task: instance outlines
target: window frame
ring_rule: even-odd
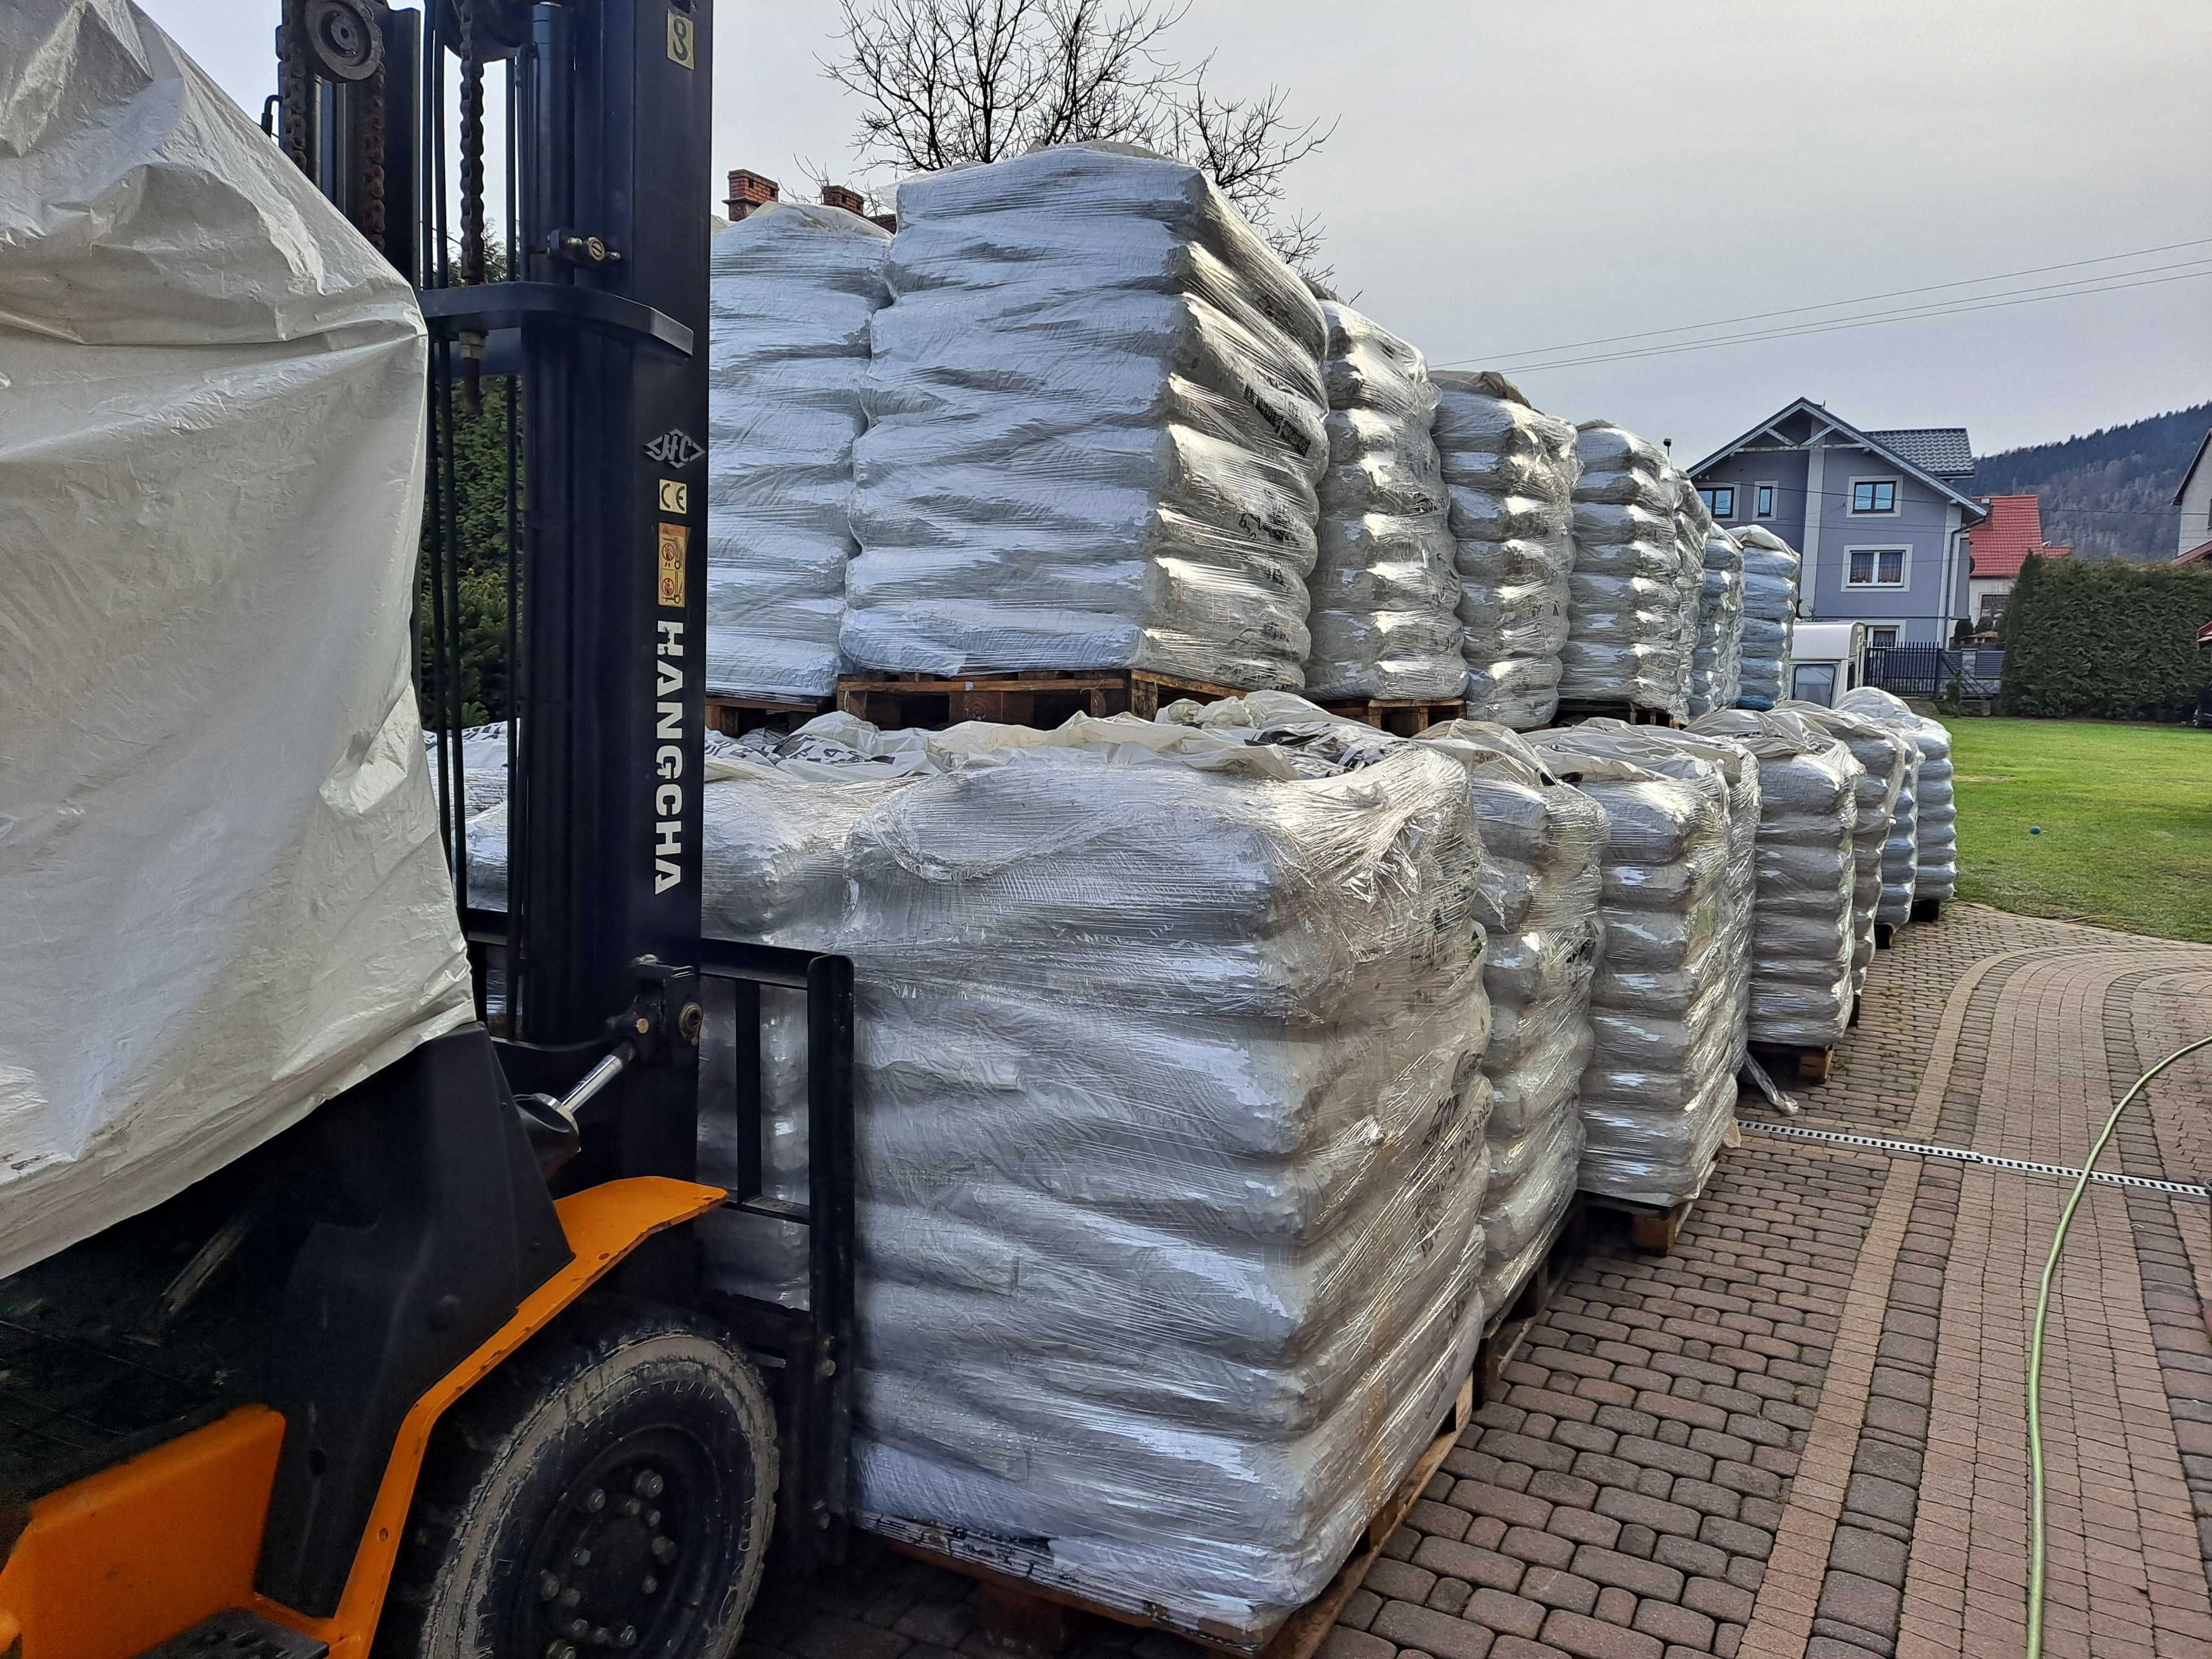
[[[1737,484],[1731,483],[1697,487],[1708,511],[1716,520],[1731,520],[1736,518],[1735,503],[1740,492]],[[1724,512],[1712,498],[1723,490],[1727,493],[1729,505]]]
[[[1843,586],[1848,591],[1903,591],[1911,586],[1913,549],[1910,544],[1848,544],[1844,550]],[[1875,580],[1864,582],[1854,580],[1852,568],[1855,556],[1863,552],[1873,555]],[[1899,554],[1899,579],[1893,583],[1879,580],[1881,555],[1892,552]]]
[[[1867,634],[1867,646],[1869,650],[1895,648],[1902,644],[1902,635],[1905,624],[1901,622],[1888,622],[1876,623],[1869,622],[1865,624]],[[1886,641],[1877,641],[1874,636],[1878,630],[1886,630],[1895,636]]]
[[[1775,518],[1778,509],[1778,481],[1755,481],[1753,484],[1754,519],[1762,520]],[[1765,504],[1762,507],[1759,504],[1763,498]]]
[[[1855,518],[1869,517],[1893,518],[1898,516],[1900,509],[1899,494],[1902,479],[1891,474],[1850,477],[1848,515]],[[1857,506],[1858,492],[1863,485],[1871,490],[1883,484],[1889,485],[1891,504],[1888,507],[1871,507],[1863,509]]]

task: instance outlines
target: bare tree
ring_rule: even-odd
[[[841,0],[840,54],[823,65],[829,77],[861,99],[863,113],[854,150],[864,166],[928,172],[961,162],[996,161],[1052,143],[1109,139],[1140,143],[1188,161],[1206,172],[1289,261],[1311,275],[1322,238],[1317,223],[1284,213],[1287,168],[1322,147],[1335,128],[1292,120],[1279,88],[1248,100],[1214,97],[1206,86],[1212,58],[1186,65],[1166,55],[1164,39],[1188,12],[1182,0]]]

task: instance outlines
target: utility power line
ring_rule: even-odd
[[[1772,310],[1705,323],[1644,331],[1546,347],[1488,352],[1431,366],[1449,367],[1498,359],[1536,357],[1593,346],[1720,327],[1815,311],[1836,309],[1912,295],[2014,279],[2022,276],[2156,254],[2187,247],[2212,244],[2211,237],[1973,278],[1923,285],[1834,301]],[[2116,276],[2142,273],[2110,273]]]
[[[2212,276],[2212,268],[2133,281],[2116,280],[2134,273],[2114,273],[2115,280],[2082,279],[2097,286],[2061,285],[2063,292],[2021,292],[1976,301],[1869,316],[1577,358],[1521,364],[1510,363],[1498,366],[1500,373],[1532,374],[1551,369],[1654,357],[1723,346],[1806,336],[1904,321],[1956,315],[1972,312],[2197,279]]]

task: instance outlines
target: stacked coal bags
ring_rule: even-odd
[[[1956,823],[1949,732],[1940,721],[1918,714],[1893,694],[1877,688],[1861,687],[1846,693],[1838,700],[1841,708],[1886,720],[1912,739],[1917,759],[1912,780],[1912,820],[1894,831],[1893,842],[1902,837],[1905,842],[1885,860],[1885,907],[1892,907],[1900,898],[1907,908],[1918,901],[1940,902],[1954,896],[1956,878]],[[1899,866],[1910,863],[1909,876]]]
[[[1681,643],[1680,688],[1685,712],[1697,682],[1695,655],[1703,621],[1703,565],[1705,546],[1716,526],[1709,507],[1690,479],[1670,464],[1667,472],[1676,490],[1676,522]]]
[[[1702,548],[1697,642],[1693,657],[1687,710],[1692,720],[1717,708],[1734,708],[1741,695],[1744,552],[1742,544],[1730,532],[1716,526],[1707,533]]]
[[[1668,775],[1626,757],[1620,726],[1601,722],[1534,734],[1529,742],[1545,766],[1595,800],[1609,821],[1600,903],[1605,949],[1591,993],[1592,1055],[1582,1083],[1581,1106],[1587,1142],[1580,1176],[1582,1189],[1638,1203],[1668,1206],[1696,1195],[1718,1149],[1733,1133],[1738,1027],[1736,939],[1731,926],[1729,788],[1719,767],[1686,756],[1668,764],[1683,775]]]
[[[1346,305],[1326,301],[1328,464],[1321,479],[1317,560],[1308,581],[1311,644],[1305,668],[1305,690],[1312,696],[1443,701],[1462,697],[1466,680],[1453,539],[1446,523],[1444,486],[1431,430],[1438,399],[1420,352]]]
[[[1770,531],[1753,525],[1736,532],[1743,554],[1743,590],[1739,704],[1753,709],[1768,709],[1787,695],[1794,629],[1798,604],[1801,562],[1799,555]]]
[[[1580,474],[1573,488],[1574,566],[1570,578],[1569,637],[1562,655],[1561,697],[1565,700],[1628,704],[1683,714],[1695,631],[1695,583],[1686,576],[1678,512],[1681,510],[1681,480],[1658,447],[1621,428],[1595,421],[1577,429]]]
[[[854,444],[862,428],[861,386],[869,368],[871,319],[890,299],[883,272],[891,238],[876,224],[834,206],[769,204],[715,236],[711,252],[708,482],[707,684],[709,692],[743,696],[811,699],[835,691],[848,563],[857,549],[850,530]]]
[[[1572,426],[1534,410],[1517,389],[1495,373],[1438,372],[1431,377],[1441,397],[1433,432],[1449,495],[1449,529],[1455,539],[1467,678],[1467,716],[1525,731],[1547,726],[1557,712],[1562,650],[1568,637],[1569,581],[1576,555],[1571,522],[1571,495],[1579,465]]]
[[[940,675],[973,670],[1139,668],[1241,686],[1299,687],[1309,650],[1307,576],[1315,566],[1318,482],[1328,460],[1322,313],[1304,285],[1196,168],[1123,145],[1086,143],[923,176],[902,185],[888,281],[893,301],[873,319],[872,364],[863,400],[871,424],[856,446],[854,531],[862,550],[849,565],[842,649],[853,667]]]
[[[1492,1087],[1489,1187],[1482,1216],[1486,1255],[1481,1282],[1485,1305],[1496,1312],[1524,1283],[1577,1190],[1583,1139],[1578,1091],[1591,1051],[1589,994],[1603,939],[1598,906],[1608,825],[1601,807],[1556,776],[1526,743],[1495,724],[1459,720],[1434,726],[1422,735],[1464,764],[1485,850],[1485,873],[1476,913],[1486,930],[1485,979],[1493,1022],[1482,1066]]]
[[[1798,714],[1816,728],[1844,742],[1863,769],[1856,788],[1855,868],[1853,905],[1854,939],[1852,992],[1856,997],[1862,989],[1875,952],[1875,927],[1881,917],[1887,849],[1894,831],[1897,798],[1917,762],[1913,741],[1881,720],[1818,704],[1786,700],[1777,704],[1778,710]]]
[[[1831,1048],[1846,1030],[1852,1005],[1856,792],[1862,769],[1846,746],[1798,716],[1784,712],[1719,711],[1695,723],[1694,732],[1733,738],[1758,758],[1761,795],[1750,988],[1750,1042],[1801,1049]]]

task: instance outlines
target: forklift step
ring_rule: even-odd
[[[325,1659],[330,1650],[327,1643],[243,1609],[232,1608],[216,1613],[181,1634],[143,1652],[138,1659]]]

